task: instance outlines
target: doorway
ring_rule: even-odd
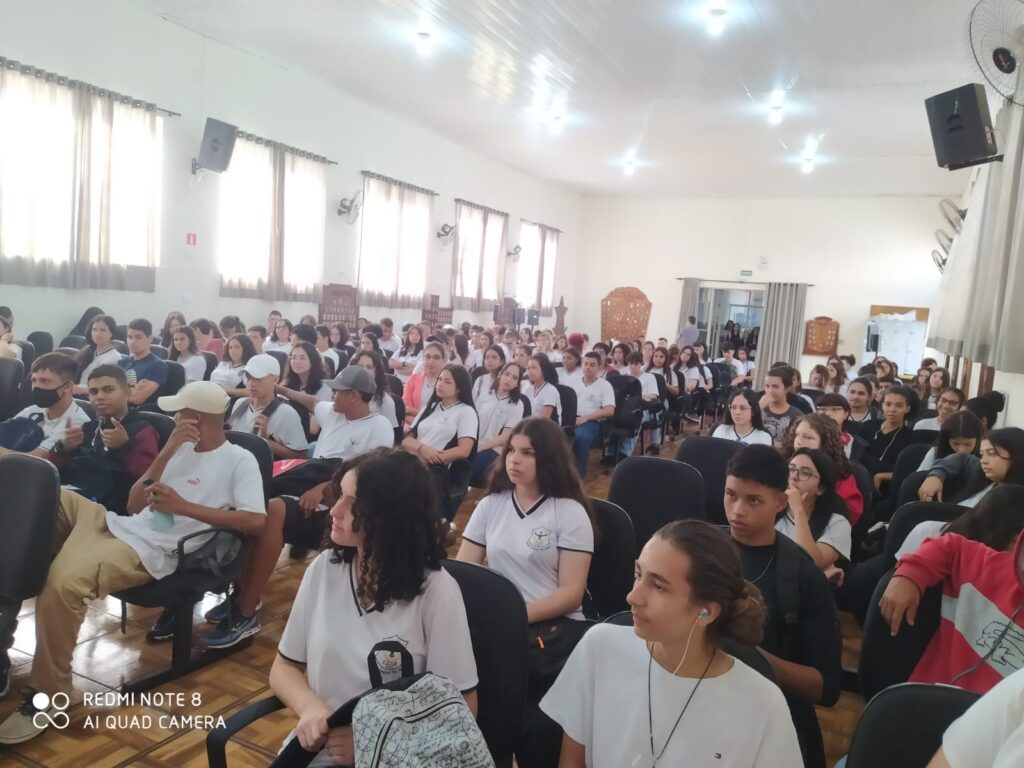
[[[761,327],[763,322],[765,294],[764,288],[756,287],[742,288],[702,283],[698,296],[697,318],[701,341],[707,344],[709,354],[714,358],[721,356],[721,346],[727,339],[727,329],[740,325],[742,341],[746,343],[752,329]]]

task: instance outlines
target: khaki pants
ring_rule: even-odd
[[[107,528],[104,507],[62,488],[57,528],[57,553],[50,566],[45,585],[36,599],[35,623],[36,631],[36,647],[30,682],[33,688],[51,695],[58,692],[72,693],[71,662],[79,630],[86,614],[86,600],[105,596],[112,592],[147,583],[153,578],[143,567],[137,554],[129,545],[116,538]]]

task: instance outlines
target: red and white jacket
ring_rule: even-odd
[[[940,583],[943,590],[940,625],[910,678],[912,682],[948,683],[957,675],[991,654],[977,669],[958,679],[954,685],[984,694],[1005,677],[1024,667],[1024,610],[1017,613],[1014,623],[999,642],[1000,637],[1016,611],[1024,602],[1024,590],[1018,578],[1013,552],[995,550],[957,534],[948,533],[940,537],[927,540],[916,551],[900,560],[894,575],[910,578],[922,591]]]

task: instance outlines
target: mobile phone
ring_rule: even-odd
[[[113,426],[113,422],[110,418],[106,418],[101,421],[100,425],[100,429],[105,431],[108,430],[113,429],[114,425]]]

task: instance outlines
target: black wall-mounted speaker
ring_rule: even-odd
[[[537,326],[539,323],[540,314],[539,310],[532,309],[528,311],[527,320],[527,324],[533,327]]]
[[[212,118],[207,118],[197,162],[198,166],[218,173],[227,170],[230,162],[237,135],[237,127]]]
[[[997,150],[986,93],[981,84],[969,84],[926,99],[925,104],[938,166],[954,170],[994,160]]]

